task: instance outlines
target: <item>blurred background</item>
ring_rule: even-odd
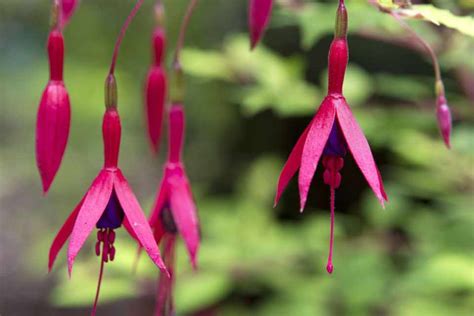
[[[325,270],[329,241],[329,194],[319,171],[316,175],[306,211],[300,215],[295,181],[291,182],[278,208],[272,208],[277,177],[291,149],[316,110],[325,93],[327,51],[331,40],[336,1],[277,1],[270,27],[262,44],[251,54],[247,36],[247,1],[202,0],[190,24],[183,60],[186,77],[187,136],[184,157],[199,209],[203,237],[198,272],[193,272],[180,242],[175,296],[178,315],[472,315],[474,311],[474,110],[474,38],[421,21],[409,22],[438,52],[454,123],[451,151],[446,149],[438,132],[435,114],[434,78],[430,60],[394,19],[361,1],[348,1],[350,28],[350,62],[344,91],[357,119],[366,134],[384,179],[390,201],[383,211],[348,154],[342,184],[336,196],[335,272],[329,276]],[[79,255],[71,281],[67,276],[64,249],[52,273],[47,274],[47,255],[52,239],[102,166],[101,118],[104,111],[103,88],[115,38],[134,1],[83,0],[65,33],[66,45],[65,82],[70,94],[72,107],[71,135],[63,162],[49,195],[43,198],[34,155],[34,135],[37,106],[48,77],[45,43],[49,26],[49,1],[0,0],[0,315],[88,315],[94,298],[99,265],[93,249],[95,239],[91,237]],[[120,163],[146,213],[150,210],[161,175],[166,149],[165,139],[158,157],[151,156],[145,135],[142,97],[143,81],[151,59],[150,38],[153,27],[153,0],[146,1],[126,34],[118,61],[119,106],[123,127]],[[99,315],[152,315],[158,270],[142,255],[136,276],[132,272],[136,245],[123,230],[119,230],[116,261],[106,266],[99,307]],[[169,56],[172,50],[187,0],[166,0]],[[439,0],[432,3],[459,15],[473,14],[474,4],[471,0]]]

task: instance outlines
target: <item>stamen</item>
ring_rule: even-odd
[[[332,261],[333,250],[334,234],[335,211],[335,188],[331,186],[330,191],[330,207],[331,213],[330,234],[330,245],[328,259],[326,269],[329,274],[333,274],[332,273],[334,269]]]
[[[113,244],[115,240],[115,233],[113,229],[109,228],[100,228],[97,233],[97,241],[95,247],[96,255],[101,257],[100,271],[99,273],[97,289],[91,316],[95,316],[97,308],[98,301],[103,275],[104,268],[104,264],[109,261],[113,261],[115,257],[116,250]],[[102,245],[102,252],[101,249],[101,243]]]
[[[332,261],[333,252],[334,236],[335,209],[335,191],[340,185],[342,177],[339,171],[341,170],[344,164],[343,158],[336,156],[324,156],[323,159],[323,165],[325,169],[323,176],[324,180],[324,183],[330,186],[330,210],[331,214],[330,231],[330,240],[328,260],[326,268],[327,272],[330,274],[333,272],[334,268]]]

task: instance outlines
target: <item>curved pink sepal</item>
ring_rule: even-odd
[[[302,154],[300,171],[298,180],[300,199],[300,211],[304,210],[310,185],[327,141],[335,120],[335,107],[334,103],[338,100],[330,96],[324,99],[313,120],[307,135]]]
[[[54,239],[49,251],[48,272],[51,272],[53,266],[57,256],[60,251],[67,240],[70,236],[74,226],[79,211],[82,206],[84,199],[84,197],[75,208],[62,226]]]
[[[312,120],[298,140],[296,144],[293,148],[281,172],[278,180],[277,189],[276,195],[274,201],[274,208],[277,205],[281,197],[289,182],[293,177],[296,172],[299,168],[301,163],[301,158],[304,145],[307,135],[312,124],[313,120]]]
[[[161,257],[159,249],[154,239],[152,231],[140,206],[135,196],[129,186],[127,181],[120,170],[117,170],[116,180],[114,184],[114,188],[118,199],[124,211],[125,215],[129,222],[131,228],[134,232],[137,238],[154,263],[159,267],[161,271],[169,275],[165,265]]]
[[[85,196],[83,203],[80,209],[72,231],[68,249],[68,253],[67,257],[68,261],[68,269],[70,276],[75,258],[82,247],[87,238],[91,233],[104,211],[109,201],[113,189],[114,179],[117,175],[113,172],[102,170],[93,182]]]
[[[345,100],[338,103],[336,110],[337,117],[340,127],[350,151],[356,163],[373,191],[383,207],[384,207],[384,201],[388,201],[387,197],[384,190],[383,183],[375,162],[369,145],[361,129],[355,119],[350,109]]]
[[[262,37],[265,30],[270,20],[271,13],[273,4],[273,0],[250,0],[249,5],[249,11],[248,13],[251,47],[252,50],[258,43]]]
[[[175,175],[169,178],[170,192],[170,202],[173,218],[180,233],[186,245],[193,267],[196,268],[196,256],[199,246],[200,241],[199,224],[196,207],[194,202],[189,184],[183,171],[183,175]]]
[[[60,166],[68,140],[70,123],[70,103],[68,94],[62,82],[56,81],[50,81],[42,95],[37,115],[36,134],[36,160],[43,186],[43,192],[47,193]]]

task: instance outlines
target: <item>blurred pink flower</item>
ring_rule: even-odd
[[[270,20],[271,12],[272,12],[273,0],[249,0],[249,4],[248,19],[250,34],[251,49],[254,49],[258,43],[261,39],[266,28]]]

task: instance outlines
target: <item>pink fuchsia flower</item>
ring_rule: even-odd
[[[452,127],[452,119],[451,112],[446,100],[443,83],[441,81],[437,81],[436,85],[437,97],[437,104],[436,110],[438,125],[441,135],[447,148],[451,148],[450,139]]]
[[[157,27],[154,32],[152,37],[154,58],[153,63],[147,75],[145,87],[145,112],[148,136],[150,141],[151,148],[154,153],[158,152],[163,122],[164,107],[166,98],[167,83],[166,72],[163,66],[163,58],[165,49],[166,39],[165,30],[161,27]]]
[[[181,157],[184,135],[184,114],[183,107],[178,104],[172,104],[169,114],[169,149],[168,158],[164,168],[164,175],[159,188],[157,197],[150,216],[149,222],[154,234],[156,242],[163,245],[163,255],[166,266],[171,276],[169,280],[161,275],[159,279],[156,306],[156,316],[173,315],[174,309],[172,295],[174,283],[175,242],[178,234],[183,238],[193,267],[196,268],[196,258],[200,242],[199,225],[196,207],[192,195],[191,189]]]
[[[60,20],[61,28],[65,28],[64,27],[70,20],[78,6],[80,1],[78,0],[57,0],[55,1],[60,1]]]
[[[262,37],[267,26],[270,20],[271,12],[272,12],[273,0],[249,0],[248,20],[249,24],[250,35],[251,49],[255,48],[258,43]]]
[[[47,193],[52,183],[59,168],[64,154],[68,139],[70,126],[70,103],[68,93],[65,87],[63,80],[64,48],[64,40],[62,34],[59,29],[55,28],[49,34],[47,47],[50,67],[50,79],[43,93],[38,109],[36,127],[36,160],[42,182],[43,192]]]
[[[94,228],[98,230],[97,235],[96,254],[101,257],[101,269],[96,299],[94,306],[94,314],[102,276],[104,262],[113,261],[115,256],[115,230],[123,224],[127,231],[140,243],[155,264],[167,275],[166,267],[160,255],[159,249],[153,237],[153,233],[141,208],[126,179],[118,166],[118,159],[121,135],[121,128],[120,119],[116,106],[116,89],[115,80],[112,75],[107,79],[106,110],[104,115],[102,128],[104,145],[104,166],[84,196],[59,231],[50,248],[48,269],[51,270],[58,253],[69,237],[69,243],[67,257],[69,274],[71,274],[75,258]]]
[[[361,129],[355,119],[342,93],[343,82],[348,59],[348,48],[346,36],[347,22],[347,14],[344,4],[340,3],[338,10],[335,37],[330,48],[328,62],[328,93],[310,124],[303,133],[292,151],[280,175],[275,200],[275,206],[292,177],[299,169],[299,187],[301,212],[304,210],[309,190],[314,174],[321,159],[324,167],[323,180],[330,187],[331,195],[331,226],[330,249],[327,267],[327,272],[332,273],[333,269],[332,259],[335,198],[335,190],[340,186],[341,180],[340,172],[344,163],[343,159],[348,149],[371,188],[382,205],[387,200],[379,170],[376,165],[368,143]]]

